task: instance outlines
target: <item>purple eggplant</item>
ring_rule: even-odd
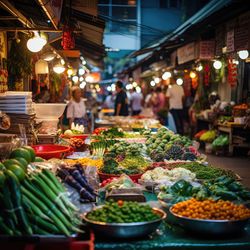
[[[94,193],[94,189],[90,186],[85,178],[83,178],[83,177],[79,171],[80,170],[74,170],[71,174],[74,178],[77,181],[85,188],[89,191],[89,192]]]
[[[70,174],[67,170],[63,169],[59,169],[57,173],[59,177],[63,179],[65,183],[66,183],[77,190],[79,193],[81,198],[83,199],[87,199],[92,202],[94,202],[96,199],[94,195],[93,195],[81,185],[78,181],[74,179],[74,177],[70,175]]]

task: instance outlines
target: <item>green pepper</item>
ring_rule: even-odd
[[[216,195],[221,197],[221,199],[226,200],[238,200],[239,198],[235,193],[230,191],[225,191],[221,190],[215,193]]]
[[[179,180],[179,181],[175,183],[175,184],[171,186],[171,190],[178,194],[185,194],[185,190],[191,185],[190,183],[184,180]]]
[[[235,192],[240,191],[244,190],[243,189],[242,185],[238,182],[233,182],[231,183],[227,186],[230,191],[234,191]]]
[[[246,200],[250,200],[250,191],[246,190],[243,190],[237,193],[239,197],[240,196],[242,199]]]

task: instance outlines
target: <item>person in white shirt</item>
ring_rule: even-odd
[[[86,114],[86,109],[84,101],[82,97],[81,90],[79,87],[73,87],[72,90],[72,98],[67,107],[67,117],[69,120],[70,128],[73,121],[75,124],[82,125],[86,125],[86,118],[85,120]]]
[[[183,134],[183,110],[184,92],[183,87],[178,85],[175,83],[176,84],[169,85],[167,92],[167,100],[169,104],[169,108],[171,113],[173,116],[175,123],[177,131],[177,133],[182,134]]]
[[[131,102],[132,115],[134,116],[135,115],[139,115],[141,113],[142,109],[142,101],[143,97],[142,94],[137,92],[135,88],[134,88],[132,93],[131,94],[130,100]]]

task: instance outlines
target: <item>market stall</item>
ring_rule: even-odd
[[[0,173],[1,179],[1,198],[3,202],[1,212],[1,241],[9,248],[17,249],[30,245],[35,249],[42,249],[46,243],[51,248],[62,246],[71,249],[162,249],[201,249],[248,249],[250,245],[249,236],[250,230],[248,222],[250,215],[249,209],[245,205],[250,201],[250,191],[240,183],[241,177],[231,171],[212,166],[207,161],[205,156],[199,152],[198,144],[163,127],[154,132],[148,128],[140,129],[135,132],[115,127],[96,129],[90,137],[66,133],[66,137],[82,140],[86,146],[78,149],[63,145],[52,145],[48,148],[39,146],[29,147],[15,147],[7,152],[2,160]],[[60,136],[65,140],[65,135]],[[15,238],[15,243],[11,242]]]

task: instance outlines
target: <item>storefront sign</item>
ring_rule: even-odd
[[[182,64],[186,62],[188,62],[192,60],[196,59],[195,47],[195,43],[190,43],[178,49],[177,50],[178,64]]]
[[[238,21],[235,30],[235,49],[236,51],[245,50],[249,50],[250,48],[250,12],[246,12],[248,13],[241,15],[238,19]]]
[[[199,59],[206,60],[212,59],[214,58],[215,46],[215,41],[213,40],[205,40],[207,41],[202,41],[200,42],[199,51]]]
[[[231,30],[227,32],[226,38],[226,42],[227,52],[233,52],[234,50],[234,30]]]

